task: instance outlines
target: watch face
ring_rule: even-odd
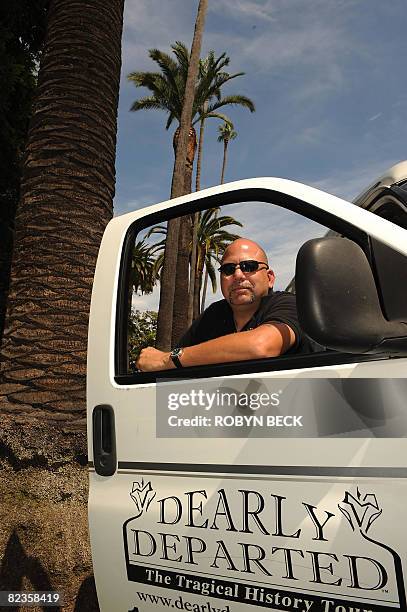
[[[171,351],[170,356],[173,362],[177,368],[181,368],[182,366],[181,362],[179,358],[182,354],[183,353],[183,349],[181,348],[176,348]]]

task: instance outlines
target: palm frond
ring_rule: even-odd
[[[130,108],[131,111],[146,110],[154,109],[157,110],[162,110],[167,111],[165,105],[153,96],[150,97],[142,98],[134,102]]]
[[[208,112],[213,112],[222,107],[228,105],[237,105],[242,106],[249,109],[251,113],[255,111],[255,105],[248,97],[240,95],[232,95],[221,98],[223,99],[214,103],[208,106]]]

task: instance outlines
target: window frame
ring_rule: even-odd
[[[340,218],[307,202],[304,215],[304,201],[280,191],[259,187],[247,187],[228,192],[212,195],[178,205],[166,210],[149,214],[135,221],[127,230],[122,249],[116,303],[114,357],[114,381],[120,385],[134,385],[151,383],[163,378],[180,378],[184,379],[239,375],[260,372],[310,368],[385,359],[389,358],[387,354],[352,354],[327,351],[312,353],[305,355],[294,355],[263,359],[218,364],[187,367],[180,369],[151,372],[138,372],[130,373],[127,368],[127,339],[128,299],[131,252],[137,235],[148,227],[166,222],[172,219],[215,207],[252,201],[261,202],[286,209],[325,226],[327,230],[331,230],[356,242],[363,250],[373,271],[373,264],[370,238],[365,232]]]

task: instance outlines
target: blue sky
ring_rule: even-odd
[[[226,110],[234,123],[238,136],[230,145],[225,181],[261,176],[276,176],[300,181],[350,200],[394,163],[407,158],[407,84],[405,62],[407,55],[407,14],[405,0],[210,0],[201,56],[213,49],[218,56],[225,51],[232,58],[228,71],[247,73],[225,86],[224,93],[246,94],[255,102],[257,111],[252,115],[246,109],[232,108]],[[156,65],[148,58],[148,49],[156,47],[168,51],[175,40],[182,40],[190,47],[198,2],[194,0],[127,0],[125,10],[122,75],[119,105],[115,215],[168,199],[173,165],[172,130],[165,131],[166,114],[158,111],[128,112],[132,102],[148,92],[127,82],[126,75],[133,70],[156,70]],[[202,179],[202,188],[219,184],[223,146],[216,141],[218,120],[210,120],[206,126]],[[284,237],[269,246],[274,250],[283,249]],[[282,284],[292,273],[286,269],[281,279]],[[276,267],[284,268],[283,251]],[[295,226],[299,238],[308,233]],[[154,296],[142,298],[152,305]]]
[[[218,56],[225,51],[231,57],[230,72],[243,71],[247,74],[225,86],[224,93],[238,93],[250,96],[258,109],[253,115],[245,109],[231,108],[229,112],[239,136],[231,145],[225,181],[258,176],[279,176],[304,182],[349,199],[391,165],[407,157],[407,80],[405,76],[405,59],[407,55],[407,14],[405,0],[209,0],[202,55],[212,48]],[[173,161],[172,130],[165,132],[165,114],[158,111],[128,112],[132,102],[147,92],[127,82],[126,75],[133,70],[155,70],[155,65],[148,57],[147,50],[154,47],[169,51],[172,43],[179,39],[190,45],[198,2],[193,0],[127,0],[125,9],[122,74],[119,107],[115,215],[168,199]],[[216,141],[218,120],[207,123],[203,166],[202,187],[212,186],[219,182],[223,147]]]

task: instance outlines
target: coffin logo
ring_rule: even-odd
[[[141,517],[143,513],[147,512],[148,509],[152,501],[156,495],[156,493],[153,489],[150,481],[145,484],[143,478],[140,483],[138,482],[133,482],[131,491],[130,492],[130,496],[135,504],[137,513],[133,518],[137,518]]]

